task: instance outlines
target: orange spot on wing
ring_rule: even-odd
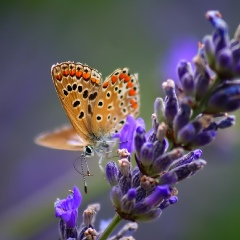
[[[100,83],[100,80],[98,79],[96,79],[95,83],[98,84]]]
[[[134,89],[130,89],[129,91],[129,95],[132,96],[136,95],[136,93]]]
[[[95,78],[91,78],[91,81],[94,83],[99,84],[100,82],[100,80]]]
[[[133,87],[133,83],[132,82],[128,82],[127,84],[127,88],[129,88]]]
[[[108,82],[104,82],[102,86],[103,88],[107,88],[107,87],[109,83]]]
[[[111,78],[113,85],[117,80],[119,78],[115,75],[114,74]]]
[[[126,74],[125,73],[121,73],[119,76],[120,80],[124,79],[126,76]]]
[[[92,75],[88,72],[84,72],[83,75],[84,80],[89,80],[91,76]]]
[[[66,69],[62,71],[63,76],[68,76],[69,75],[69,71],[70,70]]]
[[[76,70],[75,69],[71,69],[70,72],[70,76],[74,76],[76,72]]]
[[[131,76],[126,75],[124,78],[124,82],[129,82],[131,78],[129,77]]]
[[[56,77],[57,80],[60,81],[62,80],[62,75],[60,74],[59,73]]]
[[[132,108],[136,109],[138,106],[137,102],[133,99],[130,100],[130,101]]]
[[[78,70],[76,72],[76,77],[79,78],[83,75],[83,72]]]

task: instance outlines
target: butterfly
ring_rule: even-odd
[[[38,136],[35,141],[39,145],[51,148],[67,150],[83,151],[84,156],[92,156],[95,151],[101,154],[105,152],[109,149],[109,143],[113,134],[118,132],[123,126],[126,120],[127,115],[131,115],[136,118],[139,113],[140,101],[140,92],[138,78],[138,74],[130,74],[128,68],[117,69],[111,74],[103,82],[101,74],[97,70],[92,68],[85,64],[70,62],[58,63],[52,66],[51,71],[52,79],[59,98],[72,126],[65,126],[54,131],[45,133]]]

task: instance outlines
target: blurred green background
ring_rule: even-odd
[[[141,86],[141,116],[145,119],[148,129],[151,125],[151,116],[154,98],[162,96],[161,83],[168,78],[176,78],[176,64],[182,57],[190,61],[197,51],[197,42],[202,40],[203,36],[212,32],[212,27],[203,16],[207,10],[215,9],[220,11],[230,27],[231,37],[240,21],[240,2],[236,0],[220,1],[137,1],[117,0],[99,1],[62,0],[54,1],[50,0],[30,1],[0,1],[0,18],[1,104],[0,133],[1,173],[0,190],[1,194],[0,207],[0,239],[23,239],[27,240],[58,239],[57,220],[54,216],[53,202],[58,197],[62,198],[67,196],[67,190],[76,185],[83,189],[82,177],[73,169],[73,162],[81,153],[47,149],[34,145],[33,140],[36,135],[43,131],[49,130],[68,122],[54,89],[50,75],[51,64],[68,60],[79,61],[99,70],[105,77],[118,67],[129,67],[132,72],[138,72]],[[240,205],[240,175],[239,122],[232,128],[219,132],[215,143],[204,149],[203,159],[208,160],[208,165],[194,177],[183,182],[178,187],[180,200],[177,204],[165,210],[159,220],[146,224],[140,223],[139,229],[134,236],[138,239],[175,239],[179,240],[186,239],[240,239],[239,227]],[[101,210],[97,218],[96,229],[100,219],[109,219],[115,214],[109,199],[109,189],[100,172],[96,159],[89,159],[89,166],[94,177],[88,178],[89,195],[84,195],[84,200],[79,215],[89,203],[101,202]]]

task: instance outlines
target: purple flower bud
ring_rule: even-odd
[[[115,186],[113,186],[110,192],[110,197],[113,204],[116,208],[119,208],[121,205],[121,200],[123,195],[121,190],[119,186],[117,185]]]
[[[188,73],[186,73],[182,76],[181,81],[184,93],[186,94],[184,95],[191,96],[194,94],[194,89],[195,85],[194,82],[193,75]]]
[[[161,173],[162,172],[168,169],[172,162],[182,156],[184,151],[180,148],[178,148],[164,154],[156,159],[153,164],[152,169],[152,175]]]
[[[110,186],[114,186],[118,184],[118,177],[119,171],[116,163],[112,161],[111,161],[107,163],[106,168],[106,179],[108,182]]]
[[[169,198],[164,200],[160,205],[159,208],[163,210],[164,209],[169,206],[178,202],[178,197],[177,196],[173,196]]]
[[[205,16],[214,26],[214,27],[218,27],[216,26],[217,24],[217,19],[222,18],[222,16],[220,12],[216,10],[211,10],[207,11],[207,12]]]
[[[229,115],[231,116],[227,116],[227,118],[223,120],[218,124],[218,128],[223,129],[230,127],[235,124],[235,116],[233,115]]]
[[[175,184],[178,180],[178,178],[177,174],[174,173],[176,172],[171,171],[169,172],[168,172],[164,174],[161,176],[159,184],[161,185],[166,184],[171,185]]]
[[[142,175],[141,171],[140,173],[138,166],[137,168],[136,166],[132,173],[132,187],[137,188],[139,185],[140,187],[140,182]]]
[[[200,170],[206,165],[206,161],[205,161],[201,159],[200,159],[198,160],[197,160],[189,164],[188,169],[189,167],[189,170],[195,173],[196,171]]]
[[[160,185],[162,186],[157,186],[154,191],[153,191],[151,195],[150,195],[144,200],[145,204],[146,204],[152,207],[153,206],[157,206],[165,199],[170,197],[171,193],[168,185]],[[137,209],[137,206],[136,207]]]
[[[197,171],[203,168],[204,165],[206,165],[206,161],[200,159],[184,165],[182,165],[171,170],[167,173],[164,175],[168,174],[172,174],[174,173],[177,177],[177,181],[175,182],[178,182],[190,176],[196,172]],[[162,179],[164,176],[163,174],[163,176]]]
[[[220,76],[227,78],[232,76],[231,71],[232,71],[233,59],[232,53],[230,49],[228,48],[224,48],[218,52],[217,55],[216,60],[217,66],[216,64],[216,69],[219,75],[220,74],[222,75]]]
[[[192,141],[190,144],[190,146],[199,147],[204,146],[210,143],[215,139],[216,135],[216,131],[215,131],[211,130],[213,131],[204,131],[196,135],[196,136]]]
[[[187,144],[191,142],[194,138],[201,127],[201,124],[198,122],[193,122],[191,123],[190,123],[183,127],[178,133],[177,138],[178,142],[185,144]]]
[[[208,127],[209,124],[212,119],[211,116],[205,115],[202,116],[202,117],[195,120],[191,122],[185,126],[179,131],[177,136],[178,142],[182,143],[187,145],[187,144],[191,142],[202,129]]]
[[[152,194],[145,198],[143,201],[136,203],[135,207],[133,211],[133,214],[139,215],[149,211],[154,207],[156,207],[165,199],[169,197],[171,193],[170,194],[169,186],[167,185],[163,185],[161,186],[157,186],[153,192],[152,193]]]
[[[128,214],[129,213],[131,213],[135,205],[136,201],[137,192],[135,188],[130,188],[132,189],[129,189],[127,193],[123,196],[121,204],[122,205],[121,208],[122,211]]]
[[[164,90],[166,95],[164,102],[165,102],[165,113],[164,111],[166,122],[170,125],[172,125],[174,118],[178,111],[178,100],[175,91],[175,85],[173,80],[168,80],[162,84]]]
[[[191,64],[185,60],[181,60],[178,64],[177,67],[177,71],[180,82],[181,82],[182,77],[187,73],[191,75],[192,73],[192,71]]]
[[[147,167],[152,164],[154,153],[154,147],[152,143],[151,142],[147,142],[145,143],[144,143],[141,149],[140,156],[140,160],[143,166],[146,167]]]
[[[126,195],[129,202],[130,201],[134,201],[132,200],[136,199],[136,197],[137,193],[135,188],[130,188],[132,189],[129,189]]]
[[[119,183],[118,183],[120,188],[123,195],[127,193],[128,191],[132,186],[131,176],[124,176],[124,175],[119,179]]]
[[[145,129],[140,126],[139,125],[136,129],[134,140],[135,148],[137,156],[140,156],[140,152],[143,145],[146,141],[145,133]]]
[[[213,25],[218,31],[221,36],[226,36],[228,33],[228,27],[225,21],[223,20],[221,15],[219,11],[209,11],[206,13],[206,17]]]
[[[153,147],[153,151],[154,153],[153,158],[154,160],[158,157],[162,155],[164,153],[168,146],[167,140],[165,139],[163,139],[163,141],[158,140],[154,142]]]
[[[196,67],[195,76],[194,75],[195,81],[195,96],[197,101],[202,100],[206,93],[208,89],[210,81],[210,76],[208,72],[207,67],[203,58],[199,55],[196,55],[193,60]]]
[[[240,106],[240,84],[239,80],[233,80],[235,81],[228,82],[214,91],[212,95],[209,99],[207,104],[206,111],[210,113],[227,112],[233,111],[237,110]]]
[[[78,215],[78,209],[81,203],[82,199],[81,193],[80,193],[79,189],[75,186],[73,189],[72,194],[70,194],[67,198],[62,200],[58,199],[54,204],[55,210],[55,216],[60,218],[65,222],[67,227],[70,228],[74,228],[76,225],[76,223]]]
[[[202,154],[202,151],[199,149],[192,151],[182,157],[178,159],[172,164],[171,165],[169,169],[170,170],[171,170],[175,168],[185,164],[190,163],[195,160],[200,158]]]
[[[191,112],[190,106],[186,103],[185,102],[181,102],[180,105],[180,112],[179,110],[174,120],[173,125],[174,133],[176,137],[177,135],[179,130],[185,126],[189,121]]]

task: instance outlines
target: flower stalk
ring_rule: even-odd
[[[115,215],[107,227],[100,236],[98,240],[107,240],[110,235],[119,223],[121,222],[122,218],[116,213]]]

